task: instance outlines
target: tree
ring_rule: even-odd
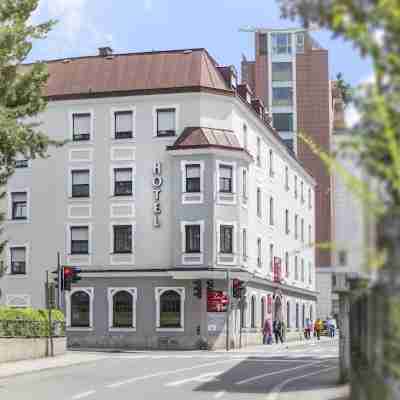
[[[59,145],[60,143],[50,140],[45,134],[40,131],[38,122],[33,121],[35,117],[45,109],[46,101],[42,95],[42,89],[48,78],[46,64],[39,62],[28,65],[24,64],[32,48],[32,41],[45,38],[55,22],[50,21],[34,26],[30,21],[30,17],[38,5],[39,0],[1,0],[0,5],[0,186],[4,186],[15,169],[15,163],[19,156],[29,159],[34,159],[38,157],[45,158],[49,145]],[[4,220],[4,215],[0,215],[0,222]],[[3,242],[0,251],[5,246]]]

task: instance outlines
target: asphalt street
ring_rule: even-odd
[[[336,385],[338,374],[338,354],[337,342],[309,343],[290,348],[280,345],[250,353],[196,352],[142,352],[110,353],[104,359],[72,366],[16,376],[0,380],[0,400],[76,400],[80,399],[97,400],[109,399],[122,400],[128,399],[165,400],[239,399],[290,400],[312,399],[330,400],[337,399]]]

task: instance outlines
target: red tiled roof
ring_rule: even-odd
[[[193,148],[216,147],[244,151],[243,147],[241,146],[235,133],[229,130],[208,128],[204,127],[187,127],[177,139],[173,145],[168,147],[169,150],[173,150],[189,148]]]
[[[47,62],[49,77],[47,84],[44,90],[44,95],[50,98],[86,95],[140,91],[177,89],[191,87],[202,87],[217,90],[230,91],[221,74],[216,67],[216,63],[205,49],[166,51],[142,53],[116,54],[110,57],[98,56],[93,56],[51,61]]]

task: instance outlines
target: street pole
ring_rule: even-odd
[[[57,252],[57,275],[58,279],[57,298],[57,307],[58,309],[62,309],[62,303],[61,305],[62,298],[61,293],[62,295],[61,280],[62,282],[61,272],[60,253],[61,252]]]
[[[229,270],[226,271],[227,287],[227,295],[228,301],[226,315],[226,351],[230,351],[230,319],[231,299],[231,294],[230,279],[230,275]]]
[[[46,296],[47,300],[46,302],[48,310],[48,340],[50,347],[50,356],[53,357],[54,355],[54,347],[52,331],[52,303],[51,299],[52,295],[50,292],[51,288],[50,289],[49,278],[49,272],[47,269],[46,274]]]

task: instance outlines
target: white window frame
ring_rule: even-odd
[[[6,252],[6,272],[7,276],[13,279],[23,279],[28,277],[29,276],[30,268],[29,269],[30,263],[29,265],[30,257],[30,244],[26,242],[22,243],[14,242],[10,243],[7,243],[5,250]],[[25,248],[25,274],[12,274],[11,271],[11,248],[14,248],[17,247]]]
[[[256,158],[256,163],[257,167],[262,168],[262,144],[261,137],[257,136],[256,142],[257,140],[256,147],[257,145]]]
[[[113,199],[114,200],[118,200],[122,201],[126,200],[131,201],[134,199],[135,195],[135,174],[136,176],[135,163],[133,162],[118,162],[120,163],[114,162],[110,167],[110,195]],[[132,171],[132,194],[128,196],[116,196],[114,192],[115,176],[115,172],[113,172],[117,169],[126,169],[131,167]]]
[[[263,261],[263,241],[261,236],[258,236],[257,239],[257,268],[262,268],[264,264]]]
[[[7,223],[19,224],[23,224],[31,222],[30,221],[30,190],[27,188],[19,188],[21,189],[15,188],[17,189],[9,190],[7,193]],[[26,214],[27,218],[25,219],[15,219],[17,220],[12,219],[12,193],[26,193],[27,206],[26,207]]]
[[[94,304],[94,287],[73,287],[70,292],[65,292],[66,308],[66,329],[69,331],[92,331],[94,327],[93,321],[94,319],[94,312],[93,308]],[[89,327],[71,327],[71,297],[74,293],[79,291],[83,291],[89,295]]]
[[[202,160],[181,160],[181,182],[182,200],[182,204],[202,204],[204,201],[204,180],[205,162]],[[186,193],[186,166],[195,164],[200,166],[200,192],[194,192]],[[193,199],[191,198],[198,195],[199,199]]]
[[[249,186],[249,181],[248,177],[249,175],[249,170],[246,168],[241,168],[241,174],[242,194],[242,206],[247,207],[248,200]]]
[[[130,220],[129,221],[123,220],[117,221],[119,222],[114,221],[110,223],[110,236],[109,234],[110,240],[110,253],[111,257],[113,256],[120,255],[124,255],[128,257],[130,254],[131,258],[132,258],[134,254],[135,244],[135,226],[134,221]],[[132,249],[131,253],[114,253],[114,227],[117,226],[131,226],[132,232]],[[112,262],[112,265],[122,265],[131,264],[131,262],[122,262],[120,263]]]
[[[241,233],[241,242],[242,258],[242,262],[245,264],[247,264],[249,258],[248,249],[248,244],[249,240],[248,233],[248,227],[246,226],[242,226]],[[244,232],[246,236],[246,242],[245,244],[243,239],[244,237]]]
[[[66,226],[66,235],[67,241],[66,245],[67,253],[67,259],[73,258],[76,257],[87,257],[88,259],[87,264],[84,265],[90,265],[91,263],[92,256],[94,249],[92,237],[93,236],[92,223],[88,222],[86,223],[68,223]],[[71,254],[71,227],[88,227],[89,242],[88,245],[88,254]]]
[[[69,167],[68,172],[68,194],[69,200],[76,201],[86,201],[84,200],[92,199],[94,195],[93,190],[93,169],[92,165],[90,165],[83,167],[84,166],[74,167]],[[85,170],[89,170],[89,197],[75,197],[77,198],[72,197],[72,172],[75,171],[83,171]]]
[[[136,332],[136,315],[137,293],[137,287],[107,287],[108,311],[108,330],[111,332]],[[132,298],[132,327],[126,328],[122,328],[114,327],[113,299],[116,294],[121,291],[125,291],[131,294]]]
[[[216,160],[216,185],[215,183],[217,200],[218,204],[231,205],[236,204],[237,190],[237,162],[231,162],[219,160]],[[232,167],[232,192],[220,192],[220,167],[225,165]],[[231,200],[221,200],[221,196],[224,197],[231,197]]]
[[[181,255],[183,265],[194,265],[203,264],[204,256],[204,220],[199,220],[195,221],[181,221],[181,249],[182,257]],[[200,253],[186,253],[186,225],[200,225]],[[197,256],[199,257],[199,261],[191,262],[192,261],[187,261],[186,257],[195,257]]]
[[[153,137],[158,139],[175,140],[177,136],[179,136],[180,129],[179,128],[179,124],[180,108],[179,104],[162,104],[164,105],[159,105],[153,106]],[[175,135],[173,136],[158,136],[157,133],[157,110],[162,109],[172,109],[174,108],[175,110]]]
[[[156,287],[155,290],[156,313],[155,330],[158,332],[184,332],[185,312],[184,306],[185,304],[185,287],[180,287],[173,286],[169,287]],[[181,307],[180,323],[181,327],[177,328],[164,328],[160,327],[160,298],[162,294],[170,290],[176,291],[180,295]]]
[[[69,113],[69,137],[70,141],[69,144],[76,146],[80,145],[82,146],[86,146],[89,144],[93,144],[94,138],[94,111],[92,108],[88,109],[82,109],[70,110]],[[90,139],[86,141],[87,140],[81,141],[74,141],[73,138],[73,115],[76,114],[90,114]]]
[[[257,188],[256,195],[256,209],[257,217],[260,219],[262,219],[263,215],[263,194],[262,189],[259,185]]]
[[[126,142],[133,141],[136,137],[136,107],[132,105],[127,105],[129,106],[114,107],[110,109],[110,129],[111,139],[116,142]],[[120,139],[115,138],[115,114],[119,112],[132,112],[132,138]]]

